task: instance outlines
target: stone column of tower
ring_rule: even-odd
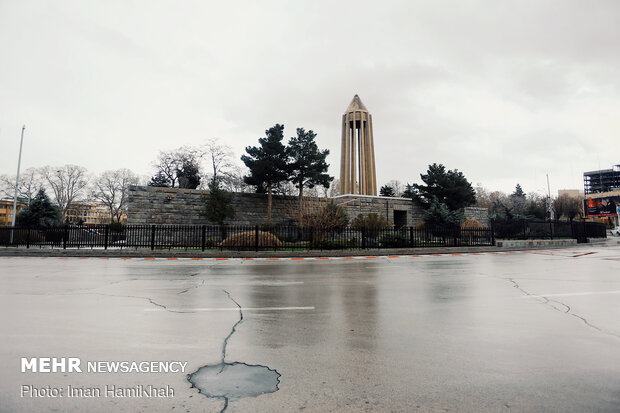
[[[340,178],[340,194],[351,194],[376,195],[376,176],[374,150],[374,142],[372,124],[372,117],[360,99],[356,94],[342,118],[342,132]]]

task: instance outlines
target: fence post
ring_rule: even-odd
[[[29,248],[30,242],[30,228],[27,229],[26,242],[26,247]]]
[[[258,251],[259,249],[259,226],[257,225],[255,225],[255,251]]]
[[[585,220],[581,222],[582,226],[581,224],[581,231],[582,231],[580,235],[583,237],[585,236],[585,230],[586,226],[585,224]]]
[[[411,225],[411,227],[409,227],[410,239],[410,247],[413,248],[414,246],[414,229]]]
[[[551,220],[549,221],[550,231],[550,239],[553,240],[553,221]]]
[[[364,227],[361,228],[362,244],[362,249],[366,249],[366,228]]]
[[[68,232],[68,227],[69,226],[65,225],[63,231],[63,249],[66,249],[67,244]]]
[[[151,225],[151,250],[154,250],[155,244],[155,235],[156,227],[155,225]]]
[[[493,219],[490,221],[491,227],[490,232],[491,230],[491,242],[492,246],[494,246],[496,245],[495,234],[495,222]]]
[[[109,238],[109,225],[106,225],[104,231],[104,250],[107,250],[108,246]]]
[[[206,241],[206,225],[202,225],[201,230],[201,247],[202,251],[205,251]]]

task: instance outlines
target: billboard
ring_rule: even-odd
[[[602,197],[600,198],[592,198],[584,199],[584,209],[586,217],[600,217],[617,216],[620,208],[620,197]]]

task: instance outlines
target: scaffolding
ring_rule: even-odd
[[[610,169],[601,170],[586,172],[584,172],[584,193],[589,194],[602,193],[616,191],[620,190],[620,165],[615,165]]]

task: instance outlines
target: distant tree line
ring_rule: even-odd
[[[99,174],[89,174],[86,168],[69,164],[61,166],[47,166],[39,168],[28,168],[21,174],[17,190],[17,197],[19,202],[26,204],[27,209],[16,217],[17,224],[31,224],[38,221],[34,212],[40,213],[41,225],[49,226],[54,223],[59,224],[68,220],[68,211],[84,202],[99,202],[109,210],[110,222],[120,222],[127,206],[129,185],[139,185],[141,178],[128,169],[109,170]],[[15,176],[0,175],[0,193],[3,198],[12,199],[15,192]],[[53,219],[52,209],[58,212],[57,219]]]

